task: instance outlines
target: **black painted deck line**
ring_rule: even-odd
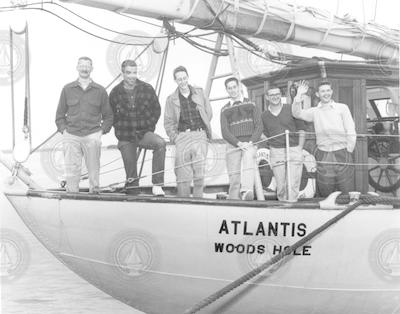
[[[103,193],[99,194],[79,193],[67,193],[63,191],[35,190],[29,190],[26,194],[30,197],[34,197],[54,199],[79,200],[105,201],[116,202],[127,202],[148,203],[185,204],[194,205],[239,207],[271,209],[320,209],[318,201],[322,200],[318,198],[310,199],[302,199],[295,203],[283,202],[271,200],[261,201],[224,200],[201,198],[186,198],[171,196],[161,197],[150,195],[129,195],[118,193]],[[395,209],[400,209],[400,206],[396,206]],[[376,207],[372,207],[369,209],[377,209]],[[364,209],[368,209],[368,207],[364,207]],[[341,210],[339,207],[337,210]]]

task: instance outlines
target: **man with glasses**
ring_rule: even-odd
[[[305,139],[304,132],[305,126],[303,121],[295,119],[292,114],[290,105],[282,104],[281,92],[279,88],[275,86],[271,86],[267,92],[267,99],[269,103],[268,109],[262,113],[262,118],[264,129],[264,133],[267,138],[274,137],[268,141],[270,150],[270,161],[273,173],[276,181],[277,189],[277,194],[278,200],[283,201],[295,202],[298,198],[302,172],[302,151]],[[286,142],[285,130],[289,130],[289,143]],[[287,155],[287,144],[289,147],[289,155]]]

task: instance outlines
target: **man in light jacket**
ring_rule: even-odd
[[[205,169],[207,154],[208,139],[211,139],[211,130],[210,121],[212,117],[212,110],[209,101],[205,95],[203,89],[189,85],[188,80],[188,72],[185,67],[179,66],[173,72],[173,76],[178,88],[167,98],[165,110],[164,121],[165,130],[171,141],[176,145],[175,162],[175,172],[177,180],[177,186],[178,196],[183,197],[190,197],[191,183],[193,179],[193,197],[203,197]]]

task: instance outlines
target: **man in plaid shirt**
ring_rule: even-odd
[[[110,94],[110,104],[114,113],[114,124],[115,134],[118,140],[118,147],[121,153],[126,173],[127,180],[126,187],[139,186],[139,178],[137,178],[137,147],[153,150],[152,171],[153,195],[164,195],[162,188],[164,181],[164,170],[166,146],[166,142],[158,135],[153,132],[160,116],[161,110],[158,98],[152,86],[147,83],[142,81],[137,78],[137,63],[133,60],[125,60],[121,66],[123,81],[113,88]],[[128,191],[134,194],[135,189],[128,189]]]
[[[212,110],[208,99],[205,95],[203,89],[190,85],[188,73],[186,68],[182,66],[178,66],[173,72],[173,76],[178,88],[167,98],[164,116],[164,125],[166,132],[176,149],[175,156],[175,171],[177,182],[177,188],[178,196],[183,197],[190,197],[191,191],[191,182],[193,182],[193,196],[198,198],[203,197],[204,182],[208,145],[208,141],[211,137],[211,130],[210,121],[212,117]]]

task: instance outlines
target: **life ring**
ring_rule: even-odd
[[[299,198],[311,198],[315,196],[316,190],[316,181],[315,177],[316,169],[316,162],[314,156],[304,149],[302,152],[303,156],[303,169],[301,182],[300,187]],[[260,173],[262,184],[263,182],[263,187],[270,191],[276,191],[276,181],[273,174],[270,162],[270,150],[267,148],[262,148],[257,150],[256,158]]]
[[[268,148],[262,148],[257,150],[256,157],[257,164],[259,168],[260,175],[263,187],[268,191],[276,191],[276,181],[273,175],[271,166],[270,161],[270,152]]]

